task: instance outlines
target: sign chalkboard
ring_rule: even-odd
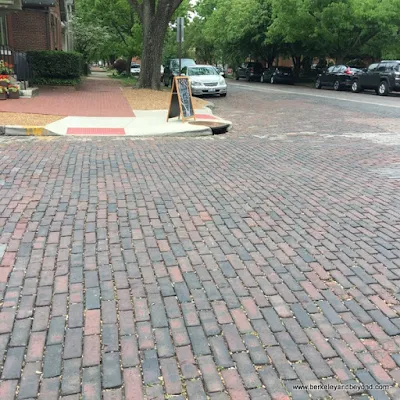
[[[171,118],[178,117],[184,121],[190,119],[196,119],[192,101],[192,97],[190,83],[189,78],[185,76],[174,77],[172,87],[170,103],[167,120]]]

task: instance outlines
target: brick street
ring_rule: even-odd
[[[236,127],[232,133],[204,139],[28,138],[0,137],[0,399],[165,399],[261,399],[400,399],[400,137],[398,109],[342,101],[293,95],[278,91],[248,92],[235,85],[226,99],[215,99],[218,114],[232,120]],[[295,389],[296,385],[355,384],[352,390]],[[377,100],[366,94],[350,98]],[[398,98],[378,99],[393,105]]]

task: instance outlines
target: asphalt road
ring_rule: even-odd
[[[200,138],[158,139],[57,137],[41,138],[0,137],[0,399],[84,400],[150,399],[203,400],[400,399],[400,365],[400,99],[290,87],[230,82],[227,98],[214,98],[217,113],[234,122],[234,130],[226,135]]]

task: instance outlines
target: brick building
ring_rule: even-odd
[[[61,50],[63,41],[59,0],[22,0],[22,11],[10,13],[6,16],[8,40],[8,46],[18,51],[37,50]]]
[[[71,17],[73,6],[73,0],[0,0],[0,45],[6,46],[17,51],[42,50],[72,50],[72,35],[68,25]]]

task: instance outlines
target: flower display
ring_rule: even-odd
[[[13,74],[13,65],[8,63],[3,60],[0,60],[0,74],[3,75],[9,75]]]

